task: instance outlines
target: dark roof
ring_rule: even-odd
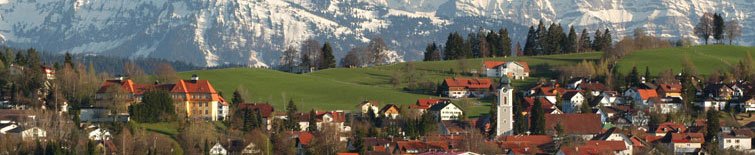
[[[451,102],[444,102],[436,104],[432,106],[431,106],[429,110],[432,111],[439,111],[446,107],[447,106],[453,104],[454,106],[456,105]]]
[[[577,90],[569,90],[567,91],[566,91],[562,97],[564,99],[570,99],[578,94],[580,94],[581,91]]]
[[[274,107],[267,103],[243,103],[238,105],[238,109],[241,110],[259,110],[261,116],[265,118],[267,118],[271,117],[273,112],[274,112]]]
[[[546,131],[551,130],[555,133],[555,127],[559,124],[563,127],[563,131],[567,134],[596,134],[601,133],[602,129],[602,123],[599,115],[593,114],[546,114],[545,117]]]
[[[393,107],[394,108],[396,108],[400,113],[400,109],[397,105],[393,104],[388,104],[386,105],[378,111],[380,112],[378,113],[383,113]]]

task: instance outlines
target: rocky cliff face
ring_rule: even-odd
[[[433,41],[444,42],[446,35],[451,31],[470,32],[487,29],[509,28],[515,41],[522,41],[527,26],[541,20],[575,26],[579,28],[612,28],[617,38],[629,33],[635,28],[642,27],[657,35],[672,38],[684,37],[693,38],[691,30],[702,12],[722,12],[727,18],[740,20],[745,26],[741,44],[752,45],[755,32],[746,26],[755,24],[752,15],[754,4],[746,0],[726,0],[719,2],[711,2],[703,0],[680,1],[670,0],[655,1],[647,0],[574,0],[570,1],[528,0],[190,0],[176,1],[154,0],[0,0],[0,40],[6,45],[19,48],[34,47],[45,51],[82,53],[128,57],[155,57],[188,62],[203,66],[212,66],[226,64],[246,64],[252,66],[271,66],[277,64],[280,53],[287,46],[297,46],[302,41],[308,38],[331,42],[335,47],[336,57],[340,58],[352,47],[366,44],[370,38],[377,36],[383,37],[392,49],[392,61],[415,60],[421,57],[421,52],[426,44]]]

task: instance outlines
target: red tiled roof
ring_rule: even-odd
[[[704,141],[704,134],[702,133],[672,133],[671,140],[674,143],[703,143]]]
[[[443,147],[429,144],[429,143],[418,141],[397,141],[396,144],[399,150],[404,153],[408,150],[416,150],[421,153],[426,152],[432,150],[439,151],[443,151],[446,149]]]
[[[567,134],[596,134],[601,133],[602,129],[602,124],[599,115],[593,114],[545,114],[545,118],[546,130],[555,130],[556,124],[561,124],[566,135]]]
[[[337,153],[337,155],[360,155],[357,153]]]
[[[210,84],[208,80],[179,80],[179,81],[176,85],[171,91],[171,92],[176,93],[208,93],[215,94],[217,93],[213,86]]]
[[[503,61],[484,61],[483,64],[485,68],[492,69],[501,65],[505,64],[507,62]]]
[[[655,133],[661,133],[674,132],[678,133],[687,132],[687,127],[683,124],[671,122],[664,122],[666,123],[662,123],[656,128]]]
[[[530,69],[528,63],[524,61],[520,61],[516,62],[523,66],[524,72],[525,72],[529,73],[530,71]]]
[[[594,91],[603,91],[607,90],[604,84],[597,82],[590,82],[586,83],[581,83],[578,87],[582,89],[583,90],[589,90],[587,89]]]
[[[656,136],[652,135],[648,135],[646,136],[645,137],[645,141],[649,143],[653,143],[658,141],[662,139],[663,139],[664,136]]]
[[[309,132],[303,131],[294,131],[290,133],[296,136],[295,138],[299,138],[298,139],[300,143],[300,144],[305,145],[309,145],[312,140],[314,137],[314,135]]]
[[[541,103],[541,108],[545,110],[543,111],[546,113],[551,113],[554,111],[558,109],[555,105],[545,98],[538,98]],[[525,97],[524,100],[528,105],[526,111],[524,112],[531,112],[532,108],[534,105],[534,97]]]
[[[652,89],[637,89],[638,93],[639,93],[642,100],[648,100],[650,98],[654,97],[658,97],[656,90]]]
[[[634,137],[630,138],[630,139],[633,145],[633,147],[637,147],[640,148],[645,147],[642,142],[641,142],[639,138],[635,137]]]
[[[547,135],[516,135],[512,136],[504,136],[499,138],[500,142],[500,146],[505,149],[509,149],[517,154],[529,154],[546,153],[539,147],[553,142],[552,137]]]
[[[681,93],[682,89],[682,88],[681,84],[677,84],[679,83],[675,84],[660,84],[659,86],[660,89],[667,93]]]
[[[238,109],[241,110],[245,109],[250,110],[259,110],[262,117],[267,118],[271,117],[273,112],[274,112],[274,107],[267,103],[243,103],[238,105]]]
[[[627,149],[623,141],[599,141],[591,140],[580,146],[567,147],[563,147],[561,150],[564,154],[569,155],[582,155],[603,154],[612,154],[616,151],[622,151]]]
[[[462,87],[470,89],[484,89],[492,87],[492,83],[491,79],[487,78],[447,78],[443,82],[449,87]]]

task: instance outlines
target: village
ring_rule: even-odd
[[[704,81],[695,76],[676,75],[673,80],[661,82],[641,77],[624,90],[613,90],[602,81],[586,77],[572,77],[567,81],[542,80],[533,87],[518,90],[510,84],[532,77],[529,65],[524,61],[484,61],[480,70],[483,77],[448,77],[441,82],[438,92],[442,96],[433,98],[417,98],[415,103],[384,103],[374,100],[354,101],[354,108],[324,111],[308,110],[298,111],[293,100],[283,109],[277,109],[269,103],[250,103],[239,100],[235,93],[232,99],[223,97],[210,81],[195,75],[190,78],[167,82],[137,83],[125,76],[116,76],[101,82],[94,99],[98,104],[78,109],[74,125],[84,129],[89,141],[106,154],[119,154],[118,141],[114,141],[113,129],[102,124],[125,123],[137,120],[142,122],[167,119],[178,120],[187,119],[211,122],[229,122],[228,127],[246,131],[255,130],[270,134],[281,134],[293,142],[293,154],[494,154],[556,154],[560,155],[585,154],[706,154],[706,145],[715,141],[717,149],[744,154],[755,153],[752,142],[755,123],[740,124],[737,120],[738,116],[748,119],[755,108],[755,94],[752,82],[744,80],[718,81]],[[0,135],[17,137],[25,142],[46,141],[56,132],[39,127],[39,118],[27,107],[5,103],[0,111]],[[209,146],[208,154],[260,154],[268,149],[264,145],[245,138],[232,136],[225,139],[205,139],[205,147]],[[469,111],[457,104],[458,99],[494,97],[489,111],[474,117],[468,117]],[[56,79],[55,70],[43,66],[45,80]],[[68,105],[53,105],[55,113],[68,113]],[[165,105],[145,106],[153,100],[173,102]],[[11,73],[25,68],[11,66]],[[687,112],[696,110],[700,116],[692,116]],[[163,92],[168,98],[164,99],[154,92]],[[725,115],[728,119],[719,119],[719,115]],[[175,113],[171,117],[165,113]],[[312,149],[321,147],[332,149]]]

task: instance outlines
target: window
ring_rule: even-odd
[[[735,143],[739,143],[740,141],[739,140],[735,140]]]

